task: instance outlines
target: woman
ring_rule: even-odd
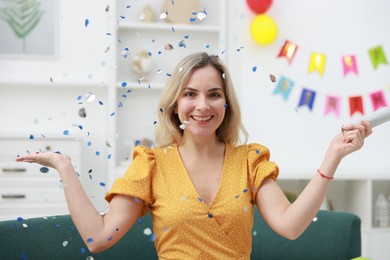
[[[239,144],[240,135],[246,140],[247,134],[241,123],[240,110],[234,92],[230,75],[217,56],[210,56],[205,53],[195,53],[183,59],[177,66],[170,81],[164,91],[160,101],[156,139],[160,148],[135,147],[133,161],[123,178],[118,179],[106,196],[109,206],[108,212],[103,217],[97,213],[83,189],[69,159],[57,153],[40,153],[18,157],[16,161],[33,162],[57,169],[64,184],[64,189],[73,221],[91,252],[100,252],[114,245],[132,226],[138,218],[150,210],[153,220],[153,228],[156,238],[155,243],[160,259],[224,259],[228,258],[241,259],[250,259],[252,237],[253,211],[256,206],[269,226],[279,234],[289,239],[295,239],[302,234],[318,211],[325,197],[331,180],[342,158],[362,147],[365,139],[372,131],[368,121],[363,121],[357,125],[344,125],[342,133],[337,134],[331,142],[322,163],[307,186],[294,203],[290,203],[276,182],[279,170],[276,164],[269,161],[270,154],[267,148],[259,144]]]

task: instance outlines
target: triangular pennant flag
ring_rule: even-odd
[[[321,76],[324,74],[325,63],[326,61],[326,57],[324,54],[316,53],[312,53],[308,70],[309,74],[310,73],[314,71],[318,71]]]
[[[314,102],[316,94],[317,93],[313,91],[308,89],[303,88],[301,96],[298,107],[304,106],[306,105],[311,111],[313,108]]]
[[[339,116],[340,108],[340,97],[334,96],[330,96],[329,94],[326,98],[325,108],[325,112],[324,114],[326,115],[330,113],[335,113],[336,116]]]
[[[290,42],[291,41],[286,40],[278,55],[278,58],[283,57],[284,57],[289,61],[287,62],[291,63],[294,56],[298,48],[298,46],[297,45]]]
[[[384,94],[382,90],[375,92],[370,94],[370,96],[374,111],[375,111],[382,107],[387,107],[387,104],[385,99]]]
[[[344,55],[342,58],[342,60],[344,76],[350,72],[355,72],[353,73],[358,74],[357,67],[356,56],[354,55]]]
[[[283,95],[285,101],[287,101],[293,87],[294,83],[293,81],[283,76],[281,76],[273,92],[274,96],[275,94],[279,94]]]
[[[377,69],[377,68],[381,63],[386,64],[387,64],[387,60],[383,49],[382,46],[378,46],[369,50],[369,54],[374,68]]]
[[[361,96],[354,96],[349,98],[350,112],[350,116],[351,116],[358,112],[364,115],[363,105],[362,98]]]

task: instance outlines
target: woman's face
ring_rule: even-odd
[[[209,65],[195,70],[189,78],[180,95],[175,110],[181,122],[185,125],[184,134],[184,138],[193,137],[193,138],[204,137],[215,137],[216,131],[223,121],[225,114],[225,109],[226,100],[224,88],[220,73],[213,67]]]

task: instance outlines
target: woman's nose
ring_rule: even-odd
[[[198,98],[197,105],[197,109],[200,110],[208,110],[210,107],[208,101],[206,97],[201,96]]]

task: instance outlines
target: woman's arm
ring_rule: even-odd
[[[69,157],[56,153],[45,152],[17,157],[16,161],[23,162],[37,163],[46,166],[54,168],[59,172],[63,184],[63,188],[72,219],[83,240],[91,252],[95,253],[103,251],[114,245],[132,226],[140,216],[143,206],[143,202],[128,196],[120,195],[116,195],[110,203],[108,212],[103,216],[98,213],[89,199],[74,169]]]
[[[295,201],[291,204],[275,181],[269,178],[265,180],[260,188],[256,197],[256,204],[260,212],[266,221],[274,231],[289,239],[296,239],[303,233],[317,213],[322,204],[327,192],[332,178],[335,173],[338,166],[343,158],[349,154],[360,149],[364,143],[364,139],[372,133],[372,129],[367,121],[362,121],[360,125],[347,125],[343,127],[343,133],[338,133],[331,142],[319,170],[321,174],[317,173],[315,175]],[[323,173],[326,177],[320,175]]]

